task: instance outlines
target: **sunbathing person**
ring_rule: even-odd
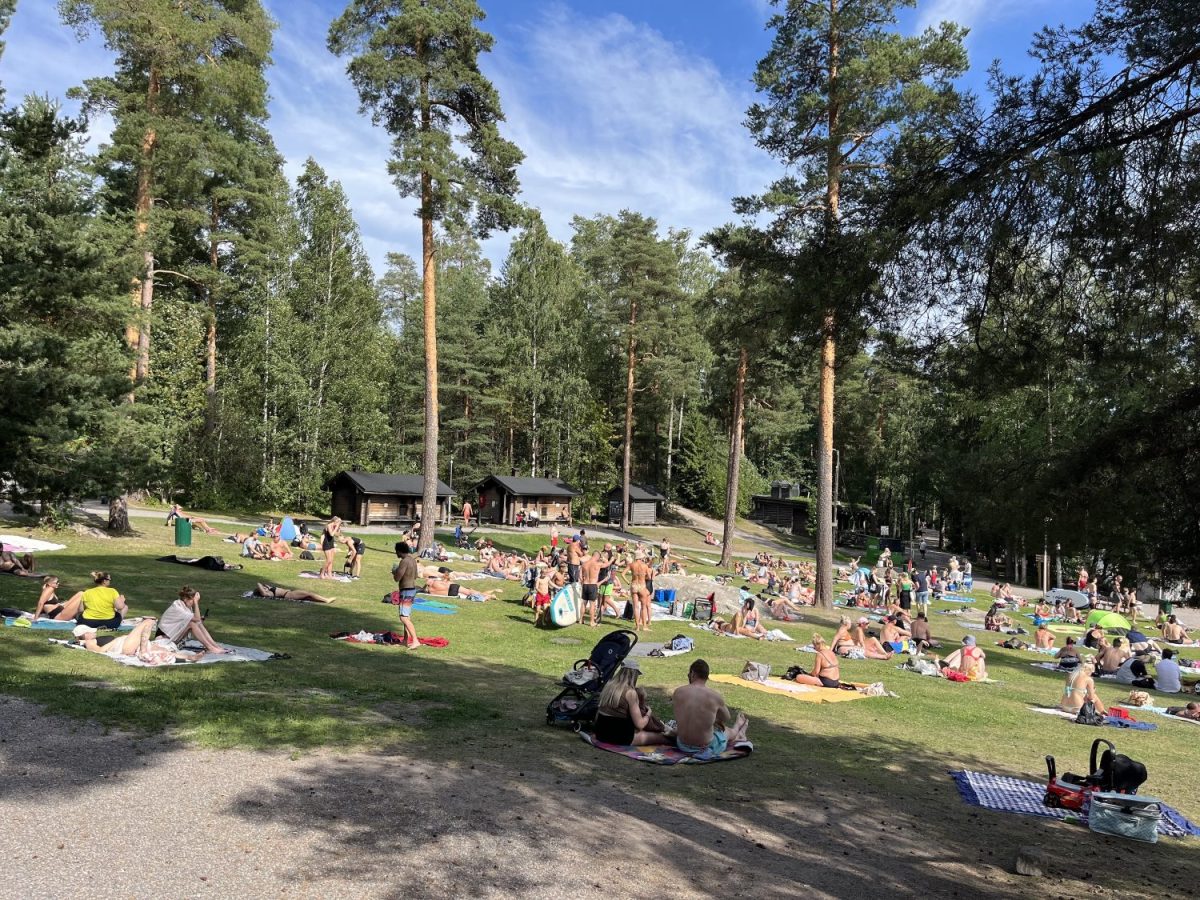
[[[784,621],[788,621],[800,614],[801,608],[792,603],[790,600],[784,597],[767,600],[767,607],[772,617]]]
[[[1093,674],[1094,657],[1086,656],[1078,667],[1067,675],[1066,682],[1059,703],[1059,708],[1066,712],[1077,714],[1086,700],[1091,700],[1097,711],[1103,714],[1106,710],[1103,704],[1095,693]]]
[[[989,631],[1000,632],[1011,627],[1011,620],[1000,611],[998,604],[993,603],[985,615],[985,629]]]
[[[865,629],[870,620],[863,617],[858,620],[853,635],[855,643],[862,649],[866,659],[887,660],[891,658],[892,652],[883,646],[873,634],[867,633]]]
[[[1098,623],[1089,628],[1085,635],[1083,643],[1086,648],[1095,650],[1099,649],[1101,641],[1105,640],[1104,630]]]
[[[1055,644],[1056,638],[1054,634],[1050,631],[1045,622],[1037,626],[1035,633],[1035,647],[1042,649],[1053,649]]]
[[[200,608],[200,592],[186,585],[179,592],[177,603],[173,603],[158,620],[157,634],[175,643],[180,643],[190,635],[202,644],[206,652],[214,654],[222,654],[231,652],[217,644],[205,626]]]
[[[937,649],[941,647],[940,642],[933,639],[931,635],[929,623],[926,614],[923,612],[918,614],[917,618],[913,621],[911,629],[911,637],[915,644],[918,653],[926,649]]]
[[[964,675],[971,681],[983,681],[987,679],[986,658],[982,650],[977,647],[975,637],[967,634],[963,639],[963,646],[953,652],[940,662],[941,668],[956,670]]]
[[[595,737],[605,743],[626,746],[637,746],[667,744],[672,741],[661,722],[657,720],[636,689],[637,679],[641,672],[636,660],[626,659],[600,693],[599,706],[595,721]]]
[[[60,583],[58,576],[49,575],[43,579],[41,591],[34,613],[34,619],[42,617],[59,621],[73,620],[78,613],[80,605],[80,600],[73,600],[68,602],[60,601],[56,593]]]
[[[751,597],[745,600],[742,606],[735,615],[733,623],[733,633],[762,640],[766,635],[766,631],[759,622],[759,614],[755,606],[755,599]]]
[[[1121,638],[1114,638],[1110,646],[1106,640],[1102,639],[1097,657],[1096,674],[1115,674],[1131,655]]]
[[[1059,650],[1055,655],[1058,665],[1060,669],[1072,670],[1079,666],[1081,662],[1081,658],[1074,637],[1067,637],[1064,647]]]
[[[1191,640],[1189,633],[1182,625],[1178,624],[1176,615],[1168,615],[1167,621],[1162,625],[1162,634],[1165,641],[1172,643],[1180,644],[1189,643]]]
[[[432,577],[428,577],[422,590],[424,593],[436,596],[455,597],[462,597],[477,602],[484,602],[495,598],[500,594],[501,588],[488,591],[465,589],[460,584],[451,582],[449,570],[445,570]]]
[[[261,541],[255,535],[249,535],[242,545],[242,556],[258,560],[266,560],[271,558],[271,551],[269,546]]]
[[[22,577],[36,577],[36,563],[32,553],[26,553],[19,558],[13,553],[9,551],[0,551],[0,573],[4,573]]]
[[[111,587],[111,576],[107,573],[94,570],[91,574],[95,585],[88,590],[77,592],[68,602],[68,606],[75,604],[80,610],[76,616],[76,621],[85,626],[118,628],[127,610],[126,599]]]
[[[289,560],[293,559],[293,555],[287,543],[281,540],[277,534],[272,539],[268,549],[269,558],[281,560]]]
[[[1135,654],[1141,654],[1149,652],[1160,652],[1160,649],[1154,641],[1144,634],[1136,629],[1130,629],[1125,636],[1129,646],[1130,651]]]
[[[1200,704],[1193,701],[1188,703],[1182,707],[1177,706],[1167,707],[1167,714],[1183,718],[1194,720],[1200,720]]]
[[[97,636],[97,629],[87,625],[80,624],[72,631],[79,644],[89,651],[112,656],[135,656],[144,662],[165,662],[173,658],[193,662],[205,656],[204,652],[190,653],[180,653],[151,645],[151,638],[157,626],[156,619],[146,618],[137,623],[131,631],[126,634]]]
[[[288,589],[264,583],[257,583],[252,595],[256,597],[272,599],[280,599],[298,602],[310,602],[327,604],[335,602],[335,598],[326,598],[310,591],[298,589]]]
[[[690,754],[709,752],[720,754],[730,745],[746,740],[748,721],[744,714],[739,714],[731,726],[732,714],[721,695],[707,686],[710,670],[706,661],[697,658],[688,669],[688,684],[677,688],[672,695],[673,711],[677,723],[676,744],[679,749]]]
[[[211,535],[217,533],[216,529],[212,528],[207,521],[202,518],[195,516],[188,516],[182,509],[179,504],[174,504],[172,507],[167,519],[169,525],[176,517],[180,517],[190,522],[193,527]]]
[[[880,642],[885,649],[889,650],[893,653],[904,652],[908,636],[908,632],[902,629],[897,623],[895,617],[889,617],[884,620],[881,631]]]
[[[830,645],[833,652],[842,655],[854,648],[858,647],[851,635],[851,622],[849,618],[843,615],[839,619],[839,624]]]
[[[814,633],[811,640],[815,656],[813,668],[810,674],[799,674],[794,677],[794,682],[829,688],[840,688],[840,671],[838,658],[835,653],[826,646],[823,638],[819,633]]]

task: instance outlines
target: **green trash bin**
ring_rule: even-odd
[[[190,547],[192,540],[192,526],[190,520],[180,516],[175,519],[175,546],[180,547]]]
[[[865,551],[860,560],[860,565],[869,567],[873,567],[878,560],[882,550],[881,541],[879,537],[868,537]]]

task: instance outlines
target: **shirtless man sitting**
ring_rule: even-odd
[[[1181,644],[1190,643],[1191,639],[1186,628],[1178,624],[1176,615],[1169,615],[1166,622],[1162,626],[1162,633],[1164,640],[1170,643]]]
[[[853,634],[854,642],[863,649],[866,659],[886,660],[891,658],[892,652],[884,647],[878,639],[866,632],[866,627],[870,622],[865,616],[857,621]]]
[[[939,649],[942,644],[932,638],[929,623],[925,613],[919,613],[917,617],[912,623],[911,636],[916,645],[918,652],[928,649]]]
[[[1114,638],[1110,646],[1105,640],[1099,649],[1097,659],[1097,674],[1115,674],[1121,666],[1131,655],[1121,638]]]
[[[884,620],[881,631],[880,642],[884,648],[896,653],[905,651],[905,642],[909,636],[908,632],[899,625],[895,617],[890,617]]]
[[[697,658],[688,669],[688,684],[677,688],[672,695],[674,717],[676,721],[676,743],[679,749],[688,754],[710,753],[718,755],[731,745],[735,747],[746,740],[748,721],[744,714],[739,713],[731,728],[732,714],[719,693],[707,686],[710,670],[707,662]]]

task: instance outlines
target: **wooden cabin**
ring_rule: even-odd
[[[571,522],[571,501],[582,493],[564,481],[553,479],[489,475],[471,491],[478,496],[477,513],[481,523],[515,525],[518,513],[524,511],[528,525],[535,521],[543,524]]]
[[[323,485],[323,489],[331,492],[331,512],[345,521],[356,525],[389,524],[405,525],[413,523],[419,517],[424,521],[422,506],[424,480],[422,475],[395,475],[354,471],[342,471],[332,477]],[[435,524],[449,522],[452,491],[449,486],[438,480],[437,508],[434,520]]]
[[[655,525],[667,498],[656,490],[649,486],[630,483],[630,508],[629,525]],[[623,491],[620,485],[607,494],[608,508],[608,518],[611,523],[620,523],[622,519],[623,505]]]

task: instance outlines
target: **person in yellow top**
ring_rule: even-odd
[[[127,610],[126,600],[120,593],[111,587],[111,576],[105,572],[96,571],[91,573],[94,583],[92,588],[79,592],[68,601],[68,607],[79,601],[80,610],[76,618],[77,623],[97,627],[119,627]]]

